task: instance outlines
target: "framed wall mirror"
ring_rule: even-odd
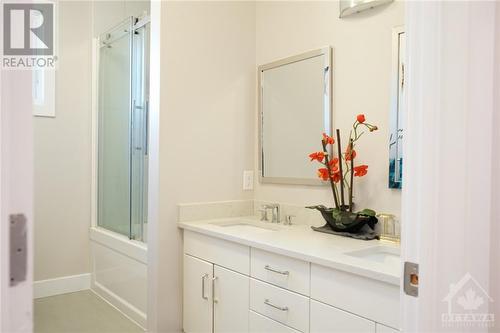
[[[404,26],[393,28],[392,41],[392,76],[391,99],[390,122],[389,155],[389,188],[401,189],[403,177],[402,173],[403,155],[403,148],[404,128],[406,119],[405,106],[405,48],[406,42],[405,37]]]
[[[316,178],[317,165],[309,162],[308,156],[311,152],[320,150],[320,142],[322,133],[332,134],[332,47],[325,47],[263,65],[258,68],[259,84],[259,178],[262,183],[317,185],[324,184]]]

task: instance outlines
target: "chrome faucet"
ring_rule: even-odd
[[[272,210],[272,223],[280,223],[281,219],[280,212],[280,208],[279,204],[266,204],[264,205],[263,206],[263,210],[267,212],[268,208]]]

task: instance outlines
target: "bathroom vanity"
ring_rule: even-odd
[[[313,232],[307,225],[285,225],[261,222],[251,218],[226,218],[203,221],[180,222],[178,226],[184,230],[184,287],[183,328],[186,332],[397,332],[399,327],[400,268],[399,247],[393,243],[378,241],[364,241]]]

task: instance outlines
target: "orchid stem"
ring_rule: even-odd
[[[326,167],[328,171],[328,177],[330,181],[332,191],[336,208],[339,209],[339,204],[337,194],[335,189],[335,185],[332,176],[331,169],[329,161],[330,161],[328,152],[326,146],[326,144],[324,140],[322,140],[323,151],[325,154],[325,161]]]
[[[349,196],[349,211],[352,212],[353,210],[353,177],[354,173],[353,166],[353,161],[354,159],[352,155],[353,147],[353,140],[351,137],[350,142],[350,150],[351,154],[350,163],[350,177]]]
[[[341,210],[343,210],[345,205],[344,198],[344,176],[342,168],[342,160],[340,160],[339,167],[340,174],[342,178],[340,184]],[[337,140],[338,154],[340,159],[342,159],[342,157],[340,131],[339,129],[336,130]]]

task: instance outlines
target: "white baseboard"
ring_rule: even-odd
[[[99,283],[95,281],[94,282],[91,289],[95,294],[99,296],[119,311],[129,319],[134,322],[144,330],[147,325],[147,318],[146,314],[141,311],[128,302],[111,291]]]
[[[69,293],[90,289],[91,279],[91,273],[86,273],[84,274],[69,276],[65,276],[57,278],[37,281],[34,282],[34,299],[45,297]]]

